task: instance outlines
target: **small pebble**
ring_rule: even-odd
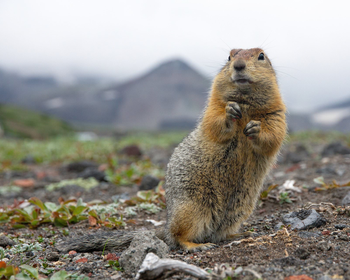
[[[349,227],[348,225],[342,224],[337,224],[333,226],[337,229],[343,230],[342,229]]]

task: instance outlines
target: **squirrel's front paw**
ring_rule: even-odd
[[[232,119],[233,121],[237,119],[241,119],[242,118],[242,114],[239,106],[238,103],[230,101],[229,101],[226,106],[226,115],[228,119]]]
[[[248,137],[252,139],[257,137],[259,135],[261,128],[261,122],[259,121],[255,121],[253,120],[248,123],[243,131],[244,134]]]

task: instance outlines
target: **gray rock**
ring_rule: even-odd
[[[350,204],[350,190],[344,198],[343,198],[342,202],[342,206],[349,206]]]
[[[47,254],[46,257],[48,261],[58,261],[60,257],[60,255],[56,252],[51,252]]]
[[[151,252],[155,254],[159,257],[162,258],[166,257],[169,252],[169,248],[166,243],[159,239],[155,236],[154,232],[150,231],[145,231],[139,233],[135,235],[128,249],[123,252],[119,260],[121,266],[122,266],[126,273],[130,274],[132,273],[136,273],[139,269],[146,255]]]
[[[16,243],[9,238],[4,235],[5,234],[0,234],[0,246],[5,248],[5,247],[9,245],[10,246],[12,246],[16,244]]]
[[[350,154],[350,148],[346,146],[341,142],[338,141],[336,142],[331,143],[325,147],[321,154],[324,157],[328,156],[332,156],[336,154],[342,154],[342,155],[346,154]]]
[[[92,168],[96,169],[98,168],[98,164],[94,162],[90,161],[76,161],[78,162],[74,162],[67,165],[67,171],[72,172],[82,172],[86,169],[88,168]]]
[[[319,243],[318,241],[317,247],[319,250],[324,251],[329,251],[332,247],[330,243],[326,241],[320,241]]]
[[[316,238],[320,236],[320,234],[316,232],[300,231],[302,232],[298,232],[298,236],[302,238],[308,239],[312,238]]]
[[[91,178],[91,177],[96,179],[98,181],[102,182],[106,182],[108,181],[104,172],[98,170],[94,168],[88,167],[90,168],[87,168],[83,171],[80,173],[79,173],[77,177],[84,178],[84,179]]]
[[[281,229],[283,225],[284,226],[285,225],[281,222],[280,222],[274,226],[275,231],[277,231]]]
[[[326,220],[322,215],[318,213],[313,209],[311,210],[301,210],[298,212],[292,212],[287,214],[283,216],[282,220],[285,225],[290,225],[291,229],[305,230],[310,228],[319,227],[326,224]]]
[[[281,267],[292,266],[296,266],[300,265],[301,261],[297,259],[292,256],[288,256],[288,257],[281,258],[272,260],[272,264],[273,263],[277,265],[280,265]]]
[[[158,178],[151,175],[146,175],[142,178],[141,185],[139,187],[140,190],[151,190],[157,187],[160,181]]]
[[[337,224],[333,226],[337,229],[343,230],[342,229],[349,227],[348,225],[344,224]]]

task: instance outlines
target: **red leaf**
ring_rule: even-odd
[[[0,261],[0,268],[6,268],[6,263],[4,261]]]
[[[314,279],[306,275],[294,275],[292,276],[287,277],[283,280],[312,280]]]
[[[113,261],[118,260],[119,260],[119,256],[118,258],[115,253],[108,253],[105,258],[107,260],[115,260]]]
[[[92,216],[90,216],[88,217],[89,225],[92,226],[96,226],[97,222],[97,219]]]
[[[16,179],[18,180],[14,180],[13,184],[20,187],[33,187],[35,185],[35,181],[32,179]]]
[[[88,259],[86,258],[82,258],[77,260],[76,259],[76,263],[84,263],[88,262]]]

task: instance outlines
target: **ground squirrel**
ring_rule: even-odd
[[[232,238],[238,230],[242,222],[250,216],[258,199],[265,175],[273,164],[286,134],[285,109],[278,87],[275,72],[270,61],[262,49],[255,48],[246,50],[240,49],[231,50],[228,60],[213,82],[207,105],[197,127],[174,151],[167,168],[166,180],[167,222],[165,227],[156,231],[156,235],[173,248],[179,246],[188,251],[195,251],[213,247],[217,242]],[[135,232],[117,232],[83,236],[77,239],[72,239],[59,246],[61,250],[91,251],[106,248],[122,248],[130,243]]]

